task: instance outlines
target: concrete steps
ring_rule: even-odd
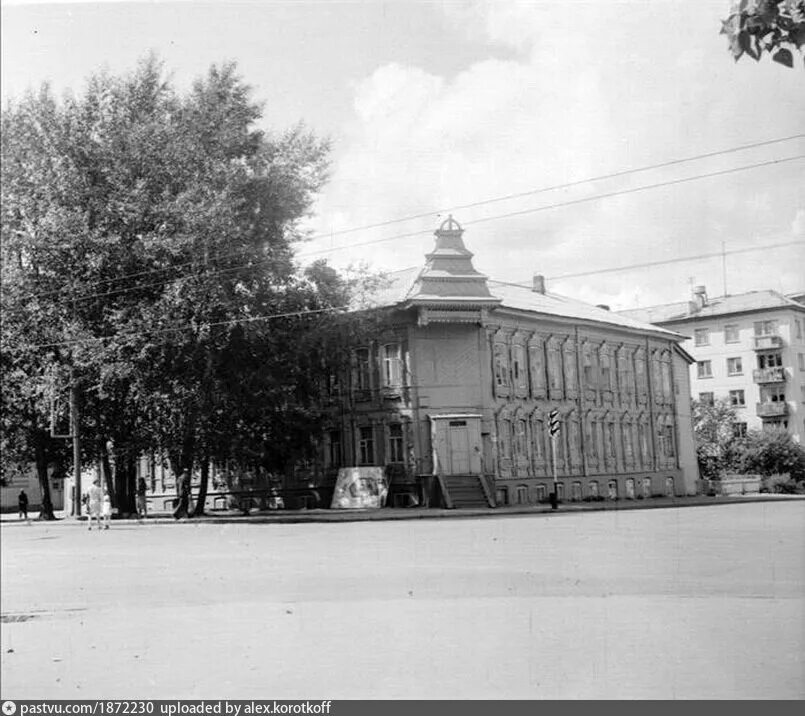
[[[494,506],[485,484],[479,475],[445,475],[440,478],[445,494],[447,506],[458,509],[477,508],[489,508]]]

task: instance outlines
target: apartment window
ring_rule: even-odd
[[[701,392],[698,396],[698,401],[703,405],[710,406],[714,406],[714,392]]]
[[[342,464],[342,450],[341,433],[337,430],[331,430],[329,433],[329,463],[331,467],[340,467]]]
[[[782,354],[778,352],[779,353],[758,354],[758,368],[763,369],[767,368],[782,367]]]
[[[370,371],[370,352],[368,348],[363,348],[355,350],[355,389],[362,391],[369,390],[371,386]]]
[[[383,361],[383,385],[386,387],[399,387],[402,383],[402,370],[401,347],[399,343],[385,344],[382,349]]]
[[[765,387],[761,388],[761,402],[774,403],[785,402],[785,391],[784,387],[776,386],[769,387]]]
[[[694,338],[695,346],[710,346],[710,332],[709,328],[702,328],[700,329],[694,329]]]
[[[399,424],[391,424],[389,427],[389,457],[388,462],[393,463],[405,463],[404,454],[403,425]]]
[[[509,383],[508,374],[508,362],[507,345],[500,343],[496,343],[494,347],[495,373],[495,378],[497,386],[502,387],[507,387]]]
[[[361,465],[371,465],[375,463],[374,450],[374,442],[373,429],[370,425],[369,427],[361,427],[359,430],[359,457]]]
[[[768,320],[762,321],[754,322],[754,334],[759,337],[762,336],[777,335],[777,330],[778,324],[777,320]]]
[[[746,437],[747,433],[747,422],[738,422],[733,425],[734,436],[737,438],[741,438]]]
[[[697,361],[697,377],[701,379],[706,378],[712,378],[712,362],[709,360],[702,361]]]
[[[745,398],[745,392],[741,389],[736,390],[730,390],[729,395],[730,405],[734,407],[743,407],[746,405]]]
[[[739,357],[734,357],[732,358],[727,358],[727,373],[731,376],[740,375],[743,373],[742,364],[742,359]]]
[[[739,328],[737,324],[727,324],[724,328],[724,339],[725,343],[738,343],[740,339],[739,336]]]
[[[514,345],[512,351],[512,364],[513,378],[515,386],[520,389],[525,389],[527,384],[526,381],[527,374],[525,366],[525,352],[523,346],[519,345]]]

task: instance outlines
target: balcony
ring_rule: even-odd
[[[787,403],[783,401],[777,402],[767,402],[757,403],[756,408],[757,415],[762,418],[774,418],[786,416],[788,413],[788,407]]]
[[[754,350],[758,351],[761,350],[770,350],[781,349],[783,346],[783,340],[781,336],[777,335],[764,335],[762,336],[754,336]]]
[[[786,378],[784,367],[771,367],[769,368],[753,370],[753,379],[756,384],[778,383],[785,382]]]

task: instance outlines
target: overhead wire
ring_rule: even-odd
[[[476,207],[573,187],[585,184],[678,165],[704,159],[805,138],[805,133],[737,146],[691,156],[595,176],[540,188],[444,208],[421,214],[413,215],[312,236],[306,239],[311,241],[373,229],[422,218],[432,217],[447,212]],[[312,252],[301,252],[300,257],[310,256],[350,249],[381,242],[431,233],[430,229],[401,234],[372,241],[333,247]],[[167,267],[140,271],[91,282],[96,285],[170,271],[196,263],[192,260]],[[239,256],[240,252],[224,252],[209,258],[214,261]],[[28,299],[37,298],[60,293],[62,288],[30,295]],[[493,216],[466,223],[466,225],[488,221],[498,218]],[[619,193],[609,193],[599,197],[615,196]],[[654,188],[665,184],[659,183],[646,188]],[[543,210],[542,207],[522,212]],[[681,180],[677,182],[694,180],[690,178]],[[518,214],[501,215],[501,218]],[[544,208],[555,208],[554,204]],[[221,270],[235,270],[235,267]],[[733,171],[742,171],[740,167]],[[725,174],[734,170],[725,170]],[[762,164],[749,166],[765,166]]]

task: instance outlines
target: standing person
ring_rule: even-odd
[[[183,469],[176,478],[177,500],[173,515],[176,520],[188,516],[189,502],[189,480],[186,472]]]
[[[105,490],[103,494],[102,509],[102,516],[104,525],[104,529],[109,529],[110,522],[112,509],[110,496]],[[100,522],[99,527],[100,529]]]
[[[146,482],[144,477],[140,477],[138,480],[136,490],[136,507],[138,519],[142,519],[147,517],[147,504],[146,495],[147,489]]]
[[[20,519],[24,519],[28,522],[28,511],[29,499],[23,488],[22,490],[21,488],[18,498],[19,515]]]
[[[101,512],[102,508],[103,492],[100,486],[100,478],[94,478],[92,485],[89,489],[88,500],[89,516],[88,514],[89,530],[92,530],[92,521],[94,517],[97,521],[98,529],[101,530]]]

